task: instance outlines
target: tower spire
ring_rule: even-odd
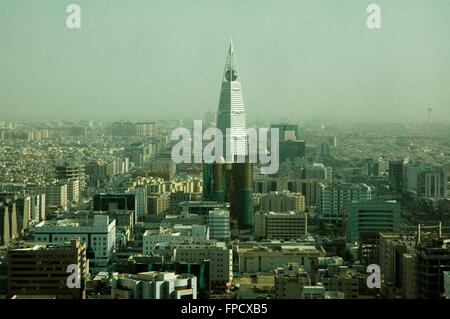
[[[242,91],[238,69],[232,41],[230,38],[230,43],[226,59],[222,82],[217,120],[217,127],[221,130],[225,140],[224,147],[224,151],[223,155],[230,155],[233,157],[236,155],[241,155],[245,156],[247,152],[246,147],[246,128],[244,107]],[[231,132],[227,136],[227,129]],[[230,151],[226,148],[230,145]]]

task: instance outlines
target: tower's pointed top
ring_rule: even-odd
[[[227,55],[224,73],[224,78],[228,81],[234,81],[238,79],[237,66],[236,59],[234,51],[234,49],[231,37],[230,38],[230,42],[229,49]],[[228,72],[230,73],[228,75],[227,71]]]

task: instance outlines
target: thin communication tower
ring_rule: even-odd
[[[428,125],[432,124],[431,123],[431,115],[432,109],[430,106],[427,111],[428,111]]]

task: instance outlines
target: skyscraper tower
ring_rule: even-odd
[[[237,226],[238,230],[250,230],[253,226],[253,191],[252,164],[247,162],[236,162],[240,157],[246,159],[247,149],[246,126],[242,90],[232,43],[231,42],[227,55],[222,81],[216,127],[221,130],[223,137],[223,145],[224,149],[223,156],[227,159],[213,163],[203,163],[203,178],[204,182],[203,195],[204,200],[210,200],[230,203],[231,217],[232,224]],[[231,155],[232,161],[229,161],[230,157],[226,155]],[[230,154],[225,154],[227,149]]]
[[[220,129],[224,137],[224,149],[223,156],[227,158],[226,153],[227,147],[233,159],[238,155],[245,156],[247,153],[246,130],[246,125],[243,98],[242,89],[232,42],[230,40],[230,44],[226,59],[225,67],[222,79],[221,91],[220,95],[218,112],[217,117],[217,128]],[[229,129],[229,134],[227,134],[227,129]]]

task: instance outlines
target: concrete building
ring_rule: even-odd
[[[317,248],[313,245],[307,244],[286,245],[280,244],[278,246],[272,247],[261,245],[256,245],[252,247],[237,247],[238,261],[238,271],[246,273],[267,272],[271,272],[275,269],[284,265],[294,262],[304,267],[306,271],[310,272],[313,268],[313,264],[317,264],[318,257],[325,257],[325,251],[321,248]]]
[[[71,202],[78,203],[80,199],[80,182],[79,180],[75,178],[72,178],[67,181],[67,199],[68,203],[73,203]]]
[[[66,181],[70,179],[78,179],[80,184],[80,188],[84,190],[86,181],[85,183],[86,178],[85,174],[85,166],[86,165],[74,162],[69,162],[65,161],[67,162],[62,162],[58,163],[55,169],[56,178],[62,181]]]
[[[161,272],[152,271],[135,274],[120,274],[112,277],[112,286],[111,295],[113,299],[197,299],[197,279],[194,275],[188,274],[177,274],[170,272]]]
[[[157,123],[151,122],[139,122],[135,124],[136,136],[141,137],[147,137],[151,138],[156,137],[157,131]]]
[[[136,213],[138,217],[142,217],[148,213],[148,201],[147,196],[148,198],[146,186],[145,187],[139,186],[141,187],[136,187],[127,191],[127,193],[135,194],[136,199],[135,208]]]
[[[63,209],[67,208],[68,204],[68,188],[67,183],[62,182],[58,183],[46,185],[33,185],[27,186],[27,192],[41,193],[45,193],[45,203],[46,207],[62,207]]]
[[[450,271],[450,239],[442,237],[438,238],[434,238],[419,243],[417,250],[418,258],[418,297],[421,299],[438,299],[445,298],[444,276],[444,272]]]
[[[342,214],[347,208],[348,204],[355,200],[371,200],[371,188],[365,184],[326,184],[320,183],[317,185],[316,198],[316,208],[320,219],[332,224],[342,221]]]
[[[399,232],[401,224],[401,213],[400,204],[395,201],[373,200],[356,200],[358,201],[353,201],[347,205],[347,211],[349,215],[346,220],[347,237],[347,241],[351,242],[360,240],[360,233],[376,233],[384,231],[389,232]]]
[[[230,204],[225,202],[221,203],[214,201],[187,201],[179,203],[181,215],[198,215],[202,220],[201,224],[208,225],[208,220],[209,212],[217,209],[220,210],[230,210]]]
[[[357,299],[359,294],[358,293],[358,274],[354,271],[350,269],[346,266],[340,265],[328,265],[327,269],[323,269],[319,270],[319,280],[324,286],[327,291],[334,291],[343,292],[345,296],[345,299]]]
[[[148,210],[149,214],[158,215],[168,213],[170,208],[170,193],[164,193],[162,194],[153,194],[148,196]]]
[[[137,196],[133,193],[101,193],[94,195],[93,200],[94,211],[101,211],[124,210],[128,210],[135,211],[138,206],[137,200]]]
[[[305,164],[303,168],[302,169],[302,178],[305,179],[309,179],[324,180],[328,182],[332,182],[332,168],[330,167],[325,167],[324,164],[320,163],[312,163],[310,164]]]
[[[76,299],[85,298],[86,290],[86,281],[88,273],[88,268],[86,256],[86,244],[81,244],[79,238],[73,238],[70,243],[66,242],[61,242],[57,244],[38,245],[28,248],[12,249],[8,250],[8,275],[7,294],[8,298],[14,296],[29,295],[27,296],[46,295],[56,296],[56,298],[63,298]],[[67,286],[67,279],[70,274],[67,271],[69,265],[75,265],[79,267],[80,271],[80,288],[71,288]]]
[[[160,246],[160,244],[168,244],[173,242],[177,242],[181,243],[187,240],[191,240],[197,243],[207,243],[209,239],[209,231],[208,227],[200,225],[176,225],[171,229],[165,229],[160,226],[157,230],[146,230],[143,236],[143,254],[144,256],[152,254],[156,248]]]
[[[36,194],[30,195],[31,197],[31,221],[37,223],[43,220],[45,220],[45,215],[46,211],[45,208],[46,204],[46,200],[45,193],[40,193],[42,194]]]
[[[445,271],[444,274],[444,279],[445,293],[446,299],[450,299],[450,271]]]
[[[442,199],[448,197],[448,171],[444,168],[434,168],[429,170],[419,171],[417,178],[417,197],[420,199]]]
[[[403,191],[404,187],[405,174],[404,169],[404,161],[402,160],[391,161],[393,160],[389,161],[389,187],[391,191],[395,193],[399,193]]]
[[[304,238],[307,233],[307,215],[303,212],[296,212],[293,211],[289,212],[259,212],[255,214],[255,236],[259,239],[282,239],[286,240]]]
[[[55,243],[64,242],[76,237],[80,237],[81,243],[87,243],[87,256],[91,267],[105,267],[115,249],[116,233],[116,220],[110,221],[109,216],[105,216],[97,215],[92,222],[82,222],[66,220],[56,221],[44,221],[36,225],[35,230],[35,241],[40,242],[44,242]]]
[[[7,203],[1,202],[0,203],[0,244],[3,245],[8,245],[12,237],[11,235],[10,209],[12,209],[12,205],[8,205]],[[15,221],[15,213],[14,216],[11,216]],[[14,227],[17,229],[17,226]],[[15,210],[15,205],[14,208]]]
[[[300,193],[293,193],[286,191],[282,192],[272,192],[265,194],[260,194],[260,201],[259,210],[264,211],[283,212],[292,211],[305,212],[305,197]]]
[[[315,286],[304,286],[301,291],[301,295],[300,299],[325,299],[326,291],[325,287],[322,285],[317,285]]]
[[[210,233],[210,239],[223,240],[230,240],[230,213],[228,210],[215,208],[215,209],[209,212],[208,219],[208,226]]]
[[[303,286],[311,286],[311,280],[308,274],[303,267],[295,263],[289,263],[289,264],[279,267],[274,270],[275,295],[275,299],[301,299],[301,293]]]
[[[378,177],[382,176],[382,169],[383,161],[382,157],[377,157],[379,158],[374,158],[366,159],[364,163],[364,173],[368,176],[374,177]]]
[[[417,255],[415,249],[416,239],[412,236],[401,233],[383,232],[379,232],[379,264],[381,269],[382,281],[382,293],[385,297],[400,296],[407,299],[417,299]]]
[[[202,244],[186,243],[172,243],[172,244],[160,246],[154,250],[154,255],[163,255],[166,257],[175,261],[197,263],[206,260],[210,260],[211,284],[216,287],[230,287],[233,277],[233,256],[232,249],[221,243]]]

